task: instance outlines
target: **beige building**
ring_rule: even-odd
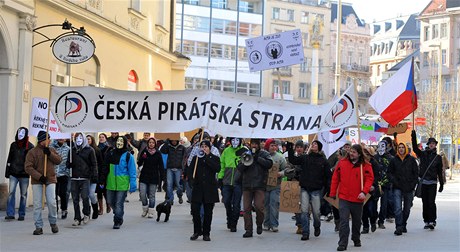
[[[21,126],[28,127],[32,100],[35,97],[48,98],[50,85],[65,86],[92,86],[126,90],[150,91],[159,90],[184,90],[184,73],[190,63],[189,59],[173,52],[175,40],[175,0],[154,1],[126,0],[109,1],[105,0],[7,0],[0,2],[0,82],[3,90],[0,95],[1,107],[0,137],[4,142],[0,147],[0,174],[4,174],[5,166],[9,145],[14,139],[16,129]],[[54,57],[49,42],[36,45],[48,38],[53,39],[70,30],[63,30],[61,25],[66,19],[78,30],[81,26],[95,42],[95,54],[91,59],[81,64],[72,65],[63,63]],[[39,28],[51,24],[59,25],[43,28]],[[0,184],[6,181],[1,175]],[[36,29],[46,37],[32,30]],[[2,193],[1,202],[5,201]]]
[[[280,68],[281,82],[283,96],[284,100],[292,100],[296,102],[307,103],[315,102],[317,100],[318,104],[322,104],[331,100],[331,88],[329,79],[331,75],[330,48],[330,21],[331,13],[328,5],[318,5],[316,1],[292,1],[268,0],[265,4],[265,8],[264,34],[269,34],[287,31],[296,29],[300,29],[302,33],[305,62],[302,64]],[[262,97],[270,97],[279,99],[281,91],[278,82],[278,73],[276,69],[263,71],[263,84]],[[312,62],[312,58],[314,47],[311,42],[312,27],[316,19],[320,20],[322,41],[320,41],[318,51],[318,62]],[[312,99],[312,74],[317,71],[318,94],[316,99]]]

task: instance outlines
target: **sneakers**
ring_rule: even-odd
[[[143,211],[142,212],[141,217],[146,217],[149,211],[148,207],[143,207]]]
[[[363,231],[362,229],[361,234],[368,234],[369,232],[369,228],[363,228]]]
[[[79,226],[81,223],[79,220],[75,219],[73,224],[71,225],[74,226]]]
[[[314,236],[317,237],[320,235],[321,231],[319,227],[318,228],[314,228]]]
[[[85,215],[83,219],[83,223],[86,224],[89,222],[89,216]]]
[[[62,211],[61,218],[62,219],[66,219],[67,217],[68,212],[69,211],[66,210]]]
[[[383,223],[379,223],[378,226],[379,229],[386,229],[386,228]]]
[[[344,246],[341,245],[337,247],[337,251],[344,251],[348,249],[346,248],[348,247]]]
[[[371,231],[374,232],[375,232],[377,227],[375,226],[377,225],[373,224],[371,226]]]
[[[247,231],[243,234],[243,238],[248,238],[253,237],[253,233],[251,231]]]
[[[179,197],[179,204],[183,204],[183,198],[181,197]]]
[[[303,234],[301,238],[302,242],[303,241],[309,240],[309,235],[307,234]]]
[[[41,228],[37,228],[33,231],[33,235],[42,235],[43,233],[43,229]]]
[[[272,227],[271,230],[273,232],[278,232],[279,231],[277,227]]]
[[[153,208],[149,208],[147,217],[150,218],[154,218],[154,213],[155,209]]]
[[[59,231],[58,226],[55,224],[51,224],[51,229],[52,233],[58,233]]]
[[[430,223],[426,222],[425,223],[424,229],[429,229],[430,227],[429,228],[429,224]]]
[[[435,223],[431,222],[429,224],[428,222],[428,227],[430,230],[434,230],[435,228]]]
[[[25,217],[23,216],[19,216],[18,219],[18,221],[24,221]]]
[[[263,231],[262,226],[257,226],[257,227],[256,231],[258,235],[261,235]]]
[[[116,222],[115,222],[113,226],[113,229],[120,229],[121,225],[120,223]]]
[[[394,235],[398,236],[402,235],[402,230],[400,228],[396,228],[395,232],[394,230]]]
[[[5,220],[13,220],[16,218],[13,216],[5,216]]]
[[[190,237],[190,241],[191,239],[192,241],[197,239],[200,235],[199,233],[195,233]]]

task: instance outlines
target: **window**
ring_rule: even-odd
[[[443,38],[447,37],[447,24],[445,23],[443,23],[441,24],[440,37]]]
[[[445,65],[446,63],[446,57],[447,57],[446,53],[446,49],[442,49],[442,55],[441,59],[442,61],[442,65]]]
[[[287,21],[293,22],[294,20],[294,10],[290,9],[288,9],[287,12]]]
[[[185,86],[187,90],[200,89],[207,89],[207,80],[205,79],[199,78],[185,77]]]
[[[223,58],[228,59],[235,59],[236,52],[235,51],[235,46],[227,45],[223,45],[224,49],[224,51]]]
[[[323,73],[323,59],[319,59],[318,62],[318,71],[319,73]]]
[[[425,26],[424,29],[424,41],[427,41],[429,38],[429,26]]]
[[[429,65],[429,52],[423,52],[423,60],[422,58],[423,62],[423,66],[425,67],[428,67]]]
[[[262,32],[262,26],[258,24],[251,24],[251,31],[250,33],[252,37],[256,37],[261,36]]]
[[[432,58],[431,58],[432,60],[432,64],[430,65],[437,67],[438,63],[438,54],[437,50],[432,50],[431,53]]]
[[[208,43],[204,42],[196,42],[196,55],[199,56],[208,56]]]
[[[194,5],[198,5],[199,1],[200,0],[184,0],[184,4]]]
[[[306,24],[310,23],[309,22],[309,13],[307,12],[302,11],[301,14],[301,23]]]
[[[318,84],[318,100],[322,100],[324,99],[323,90],[323,84]]]
[[[212,1],[212,6],[213,8],[226,9],[227,7],[227,0],[212,0],[211,3]]]
[[[351,87],[349,86],[353,85],[353,82],[351,77],[347,77],[346,82],[346,88]]]
[[[347,64],[350,65],[353,63],[353,52],[351,51],[348,52]]]
[[[359,52],[358,55],[358,64],[359,66],[363,66],[363,52]]]
[[[272,19],[277,20],[281,19],[280,18],[280,8],[272,8]]]
[[[439,25],[437,24],[433,24],[432,27],[432,39],[437,38],[439,35]]]
[[[141,6],[141,0],[131,0],[131,9],[136,10],[134,11],[140,12]]]
[[[225,21],[225,34],[227,34],[236,35],[236,26],[237,26],[235,21]]]
[[[247,52],[245,47],[238,47],[238,59],[241,60],[247,61]]]
[[[214,42],[211,46],[211,57],[216,58],[222,58],[222,45],[220,44],[214,44]]]
[[[283,90],[283,94],[290,94],[290,81],[282,81]],[[278,84],[278,80],[273,80],[273,93],[277,93],[278,94],[280,93],[280,89]]]
[[[301,99],[306,99],[307,97],[306,88],[307,84],[305,83],[299,83],[299,94],[298,98]]]
[[[302,39],[303,47],[306,47],[308,44],[308,33],[302,33]]]
[[[241,12],[254,13],[254,3],[252,2],[240,1],[239,9]]]
[[[218,33],[222,34],[224,31],[224,20],[220,19],[213,19],[212,21],[211,28],[211,32],[214,33]]]
[[[305,56],[304,60],[300,65],[300,71],[303,72],[307,72],[308,66],[308,60]]]
[[[240,23],[239,30],[239,35],[242,36],[249,36],[250,24],[248,23]]]

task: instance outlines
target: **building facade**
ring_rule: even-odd
[[[163,90],[183,90],[185,70],[190,63],[190,59],[174,52],[175,48],[175,0],[152,1],[130,0],[109,1],[101,0],[54,0],[40,1],[9,0],[11,1],[0,1],[0,82],[4,91],[0,93],[2,121],[0,123],[0,137],[5,142],[0,147],[0,171],[3,175],[9,145],[14,139],[16,129],[22,126],[28,127],[32,101],[36,97],[48,99],[50,86],[92,86],[126,90],[148,91]],[[54,58],[49,42],[43,42],[49,38],[53,39],[68,31],[61,28],[65,20],[93,38],[96,47],[94,56],[89,60],[81,64],[66,64]],[[6,180],[1,176],[0,184]],[[107,125],[106,131],[110,131],[110,125]],[[41,27],[53,24],[57,26]]]

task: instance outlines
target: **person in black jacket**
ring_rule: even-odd
[[[21,197],[18,212],[18,220],[23,221],[25,216],[26,210],[27,195],[29,183],[29,174],[26,173],[24,169],[24,164],[27,152],[35,146],[29,142],[28,129],[24,127],[20,127],[17,131],[15,137],[15,141],[11,143],[6,165],[5,178],[9,178],[9,193],[7,201],[7,210],[5,220],[11,220],[15,219],[15,208],[16,190],[18,183],[19,185]]]
[[[315,237],[320,236],[320,227],[321,223],[320,218],[320,211],[322,192],[324,188],[328,189],[330,187],[331,171],[327,160],[320,152],[323,146],[321,142],[315,139],[311,144],[310,153],[295,157],[293,148],[288,149],[289,162],[294,165],[300,165],[302,169],[300,173],[301,199],[301,209],[302,231],[302,235],[301,240],[309,240],[310,226],[309,214],[310,204],[312,208],[314,232]]]
[[[177,193],[179,200],[179,204],[184,203],[182,198],[183,192],[182,186],[180,182],[183,170],[183,160],[185,153],[185,147],[182,145],[180,145],[178,140],[167,140],[164,144],[160,149],[160,152],[164,154],[168,154],[166,171],[167,181],[167,198],[170,202],[172,206],[174,202],[174,197],[173,190],[175,186],[177,189]]]
[[[97,219],[99,214],[98,203],[98,201],[96,195],[96,189],[99,181],[98,176],[99,171],[102,169],[103,157],[101,150],[96,145],[94,137],[91,135],[87,135],[86,138],[87,138],[88,144],[95,152],[97,164],[97,172],[95,177],[93,173],[91,177],[90,178],[90,188],[89,197],[93,212],[92,215],[92,219]]]
[[[422,213],[425,224],[424,229],[429,229],[433,230],[436,226],[437,212],[435,200],[436,196],[437,183],[439,180],[440,186],[438,192],[442,192],[444,184],[442,177],[442,159],[437,153],[436,147],[438,143],[435,138],[429,138],[427,142],[428,147],[424,152],[418,148],[415,130],[412,130],[411,137],[413,150],[420,160],[419,178],[422,179],[422,197],[423,209]]]
[[[195,163],[198,158],[197,166],[195,171],[195,166],[190,166],[188,170],[188,177],[193,189],[192,191],[191,208],[193,217],[194,229],[194,233],[190,238],[190,240],[196,240],[201,235],[203,235],[203,241],[210,241],[210,236],[211,226],[214,204],[219,201],[218,190],[216,176],[220,169],[220,158],[211,153],[211,141],[205,140],[200,143],[200,145],[202,152],[200,153],[192,159],[192,163]],[[201,206],[203,206],[204,212],[204,216],[203,220],[201,219],[200,212]]]
[[[240,162],[237,167],[242,175],[243,200],[244,216],[243,214],[245,228],[246,232],[243,234],[243,238],[248,238],[253,236],[253,231],[252,208],[254,203],[256,215],[257,234],[263,234],[262,226],[264,219],[264,207],[265,189],[267,184],[268,174],[268,170],[272,167],[273,162],[269,153],[265,150],[261,150],[260,143],[260,139],[251,139],[250,142],[251,152],[244,155],[252,155],[253,161],[251,164]]]
[[[378,202],[380,196],[380,192],[379,185],[380,177],[378,168],[379,166],[375,159],[374,160],[375,152],[372,146],[367,146],[363,145],[363,152],[365,155],[365,159],[371,164],[374,176],[374,180],[370,192],[371,196],[368,201],[364,204],[363,208],[362,219],[362,224],[363,228],[362,229],[361,234],[368,234],[370,229],[372,232],[376,232],[377,227],[376,223],[378,218],[378,212],[377,208]]]
[[[79,226],[83,220],[84,224],[88,223],[90,212],[89,195],[90,179],[93,177],[97,177],[97,164],[95,152],[88,144],[87,139],[84,134],[79,132],[75,134],[74,139],[75,144],[72,148],[71,156],[69,153],[68,163],[67,167],[71,167],[71,191],[74,209],[74,221],[73,226]],[[81,218],[80,206],[79,204],[81,196],[83,204],[83,218]]]
[[[403,143],[399,143],[397,146],[397,155],[390,164],[389,171],[390,178],[393,183],[396,227],[394,234],[399,236],[408,231],[406,227],[412,205],[414,194],[414,190],[418,180],[418,166],[414,157],[410,156],[407,146]],[[401,205],[403,201],[405,205]]]
[[[141,169],[139,179],[139,186],[140,196],[142,203],[142,208],[143,210],[141,216],[144,217],[153,218],[155,209],[155,195],[159,184],[161,180],[165,180],[165,173],[162,156],[156,147],[156,140],[153,138],[149,138],[147,142],[147,147],[145,148],[139,153],[138,164],[139,169]]]
[[[107,204],[107,191],[105,187],[105,181],[102,175],[102,171],[105,165],[105,159],[107,154],[111,148],[108,143],[107,140],[107,136],[105,133],[101,133],[100,135],[99,133],[99,143],[97,147],[98,147],[101,152],[102,158],[101,163],[98,162],[98,185],[96,188],[98,203],[99,215],[102,215],[104,211],[103,206],[103,198],[105,198],[106,200],[106,212],[109,213],[111,212],[111,209],[108,203]]]

